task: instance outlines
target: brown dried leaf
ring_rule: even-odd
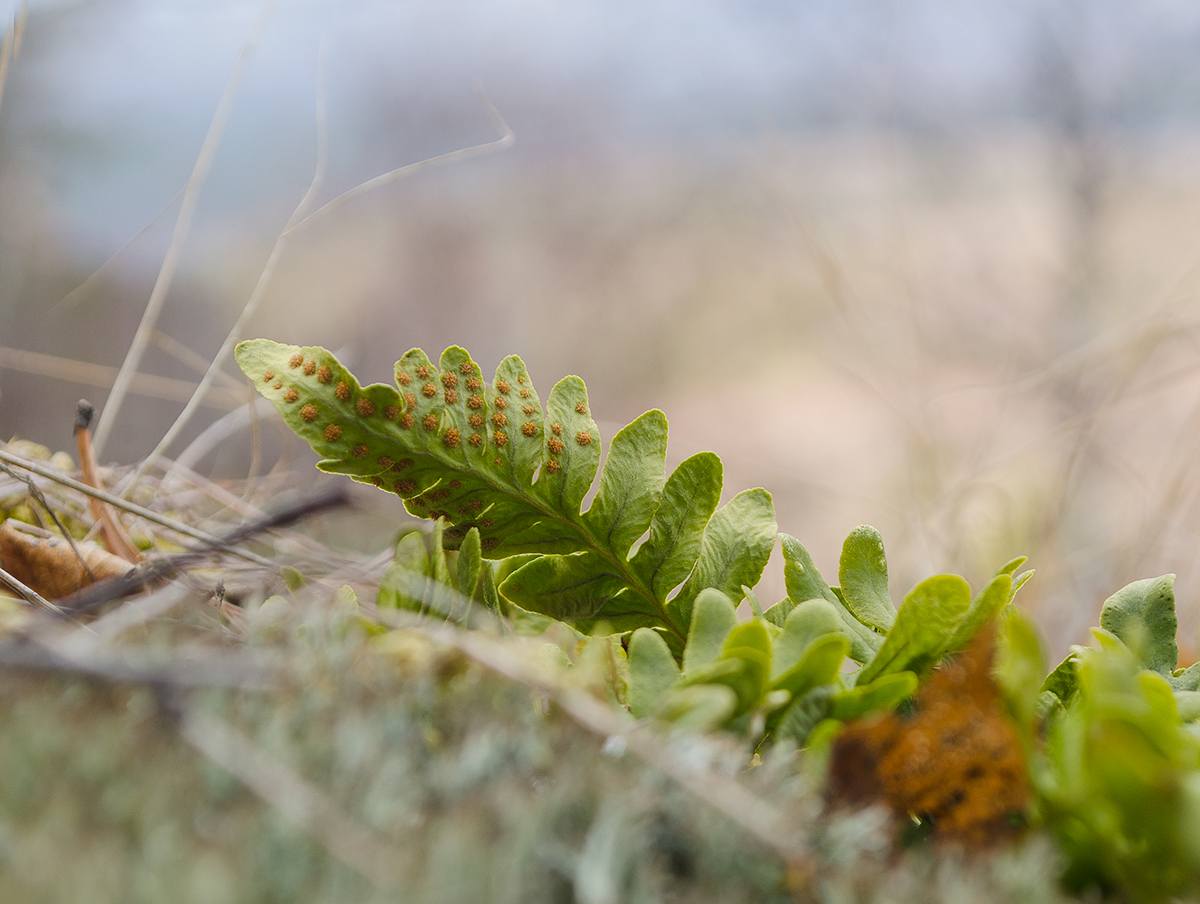
[[[835,803],[856,806],[882,801],[900,816],[916,815],[930,819],[936,837],[978,849],[1009,838],[1014,832],[1014,816],[1024,813],[1030,800],[1024,752],[991,674],[994,646],[994,629],[985,631],[960,658],[936,672],[917,696],[914,714],[904,718],[893,713],[879,719],[849,724],[835,740],[830,775],[830,796]]]
[[[93,582],[93,577],[97,580],[124,574],[134,566],[94,543],[85,541],[75,543],[83,562],[65,539],[57,538],[39,538],[14,528],[9,522],[0,523],[0,567],[47,599],[59,599]]]

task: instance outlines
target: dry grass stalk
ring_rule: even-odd
[[[199,193],[213,162],[231,112],[254,51],[261,39],[278,5],[278,0],[267,0],[240,52],[211,122],[184,193],[171,241],[132,343],[118,373],[97,425],[95,444],[98,454],[102,452],[135,372],[148,345],[175,274],[199,199]]]

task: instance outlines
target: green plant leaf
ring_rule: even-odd
[[[535,489],[557,511],[577,515],[584,497],[589,490],[599,468],[601,453],[598,428],[589,413],[587,390],[583,380],[576,376],[563,377],[552,389],[547,404],[545,421],[540,427],[545,438],[542,467]],[[539,427],[537,417],[541,410],[535,410],[520,428],[522,435]],[[555,471],[549,468],[551,460],[560,466]],[[527,404],[522,410],[535,408]]]
[[[285,565],[280,567],[280,573],[287,590],[292,593],[296,593],[307,584],[307,579],[302,572],[291,566]]]
[[[677,728],[685,730],[699,730],[715,728],[726,723],[738,709],[738,699],[736,693],[729,687],[722,684],[699,684],[674,688],[654,715],[659,719],[673,723]]]
[[[780,609],[773,607],[770,611],[777,620],[781,614],[785,620],[792,607],[811,599],[825,599],[836,609],[851,643],[850,655],[856,662],[865,663],[871,659],[884,642],[883,636],[864,625],[850,613],[845,604],[823,579],[807,551],[799,541],[786,534],[779,534],[784,560],[784,574],[790,608]]]
[[[1016,594],[1035,573],[1034,569],[1030,569],[1017,575],[1013,578],[1010,594],[1010,602],[1015,598]]]
[[[382,608],[401,608],[423,613],[432,612],[446,619],[454,615],[460,598],[454,587],[442,543],[443,535],[443,523],[439,519],[428,536],[417,530],[407,532],[398,541],[392,562],[382,577],[377,595],[377,605]]]
[[[739,705],[735,715],[747,712],[760,704],[767,690],[767,683],[771,668],[771,640],[765,625],[761,620],[756,619],[734,628],[727,637],[721,655],[722,660],[734,660],[741,664],[740,673],[725,680],[738,696]]]
[[[749,603],[753,617],[759,619],[763,619],[764,615],[760,601],[752,588],[747,585],[742,585],[741,591],[744,599]]]
[[[1105,602],[1100,617],[1100,626],[1114,634],[1134,652],[1145,666],[1169,677],[1175,669],[1178,658],[1178,647],[1176,642],[1177,620],[1173,588],[1175,574],[1167,574],[1160,577],[1133,582],[1120,590]]]
[[[735,605],[726,594],[714,588],[707,588],[698,595],[693,608],[690,628],[683,656],[683,671],[685,676],[717,660],[720,656],[726,639],[738,624]]]
[[[1054,694],[1064,706],[1071,704],[1076,693],[1078,685],[1077,668],[1078,654],[1073,651],[1067,655],[1061,663],[1046,676],[1040,687],[1040,691],[1044,693],[1048,692]]]
[[[489,611],[499,616],[505,616],[509,614],[508,604],[499,594],[493,569],[490,563],[484,561],[482,564],[476,598]]]
[[[432,579],[444,587],[452,587],[452,581],[445,553],[445,521],[439,518],[434,524],[429,537],[430,547],[428,560],[430,564],[429,574]]]
[[[887,674],[867,683],[837,693],[833,698],[831,716],[842,721],[847,721],[870,714],[890,711],[917,691],[918,681],[917,675],[909,671],[901,671]]]
[[[503,596],[524,609],[567,622],[592,618],[626,585],[623,577],[610,561],[590,551],[566,555],[551,555],[537,557],[509,575],[498,589]]]
[[[699,557],[691,574],[677,595],[666,606],[682,624],[690,622],[693,603],[699,593],[706,588],[718,588],[736,602],[741,599],[741,586],[758,584],[775,543],[777,530],[772,499],[764,489],[751,489],[740,493],[716,511],[705,528]]]
[[[626,558],[633,543],[646,532],[657,509],[665,478],[665,462],[668,427],[666,418],[661,411],[653,410],[645,413],[617,433],[612,440],[600,479],[599,488],[593,503],[583,518],[584,525],[599,544],[621,559]]]
[[[628,650],[629,680],[628,700],[630,711],[636,718],[647,718],[662,706],[668,692],[679,681],[680,671],[673,655],[659,632],[645,628],[641,628],[633,633]]]
[[[763,702],[767,687],[771,656],[770,638],[764,623],[758,619],[735,627],[729,633],[717,659],[701,666],[685,670],[681,680],[681,686],[724,685],[734,691],[738,703],[728,718],[735,718],[757,707]]]
[[[857,620],[881,634],[887,634],[896,619],[896,610],[889,595],[887,566],[882,537],[873,527],[861,526],[852,531],[844,543],[839,564],[839,582],[847,607]]]
[[[770,684],[771,690],[780,689],[786,690],[795,698],[820,685],[833,683],[836,679],[849,648],[849,641],[841,632],[822,635],[807,646],[800,661],[774,679]]]
[[[780,633],[775,639],[773,649],[773,680],[800,663],[810,645],[820,638],[832,634],[844,636],[843,624],[834,606],[824,599],[810,599],[795,606],[785,620]],[[847,638],[847,650],[850,643]]]
[[[722,487],[722,463],[712,452],[702,452],[688,458],[677,467],[667,480],[662,492],[658,508],[652,519],[647,540],[641,545],[630,561],[630,570],[648,587],[659,602],[665,602],[669,593],[687,578],[700,554],[705,529],[718,505]]]
[[[788,615],[794,609],[794,605],[791,600],[786,597],[770,607],[762,613],[762,618],[769,623],[781,629]]]
[[[1000,622],[997,636],[994,673],[999,685],[1003,690],[1011,711],[1022,731],[1026,745],[1033,743],[1037,726],[1039,702],[1046,665],[1045,655],[1037,629],[1014,608]],[[1003,569],[998,577],[1008,577]]]
[[[642,627],[657,627],[663,624],[661,610],[634,589],[627,586],[617,592],[591,617],[578,619],[573,623],[576,629],[584,633],[592,633],[603,624],[612,633],[626,633]],[[678,657],[683,649],[684,637],[672,632],[664,638]]]
[[[1015,571],[1028,560],[1028,556],[1019,556],[1012,559],[999,568],[996,573],[997,575],[1004,574],[1012,576],[1017,572]]]
[[[820,685],[792,701],[784,710],[773,719],[775,738],[790,738],[802,746],[808,744],[814,729],[820,724],[828,720],[833,709],[833,701],[839,690],[831,685]]]
[[[956,630],[947,647],[947,653],[959,652],[968,646],[982,627],[1009,604],[1012,594],[1012,577],[1002,569],[971,602],[969,611]]]
[[[474,597],[483,570],[485,566],[481,556],[481,540],[477,528],[472,527],[465,536],[459,549],[456,565],[456,584],[461,597],[456,606],[455,614],[458,619],[467,617],[466,608]]]
[[[1200,690],[1200,661],[1184,669],[1177,669],[1172,675],[1168,677],[1168,681],[1175,690],[1188,692]]]
[[[1184,722],[1192,722],[1200,719],[1200,692],[1194,691],[1175,691],[1174,695],[1180,720]]]
[[[377,607],[382,608],[396,608],[420,611],[425,607],[426,586],[430,570],[426,540],[419,531],[410,531],[402,536],[397,543],[392,562],[381,577],[377,598]]]
[[[966,616],[972,603],[970,589],[965,580],[956,575],[936,575],[921,582],[906,596],[898,612],[895,624],[874,658],[858,673],[857,684],[868,683],[881,676],[907,670],[920,674],[932,666],[946,651],[958,627]]]

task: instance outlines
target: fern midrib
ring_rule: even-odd
[[[686,640],[686,634],[673,620],[651,589],[643,585],[633,573],[627,560],[623,560],[609,549],[600,545],[585,526],[570,517],[547,506],[543,500],[527,492],[516,484],[516,474],[513,475],[513,485],[502,483],[485,469],[477,469],[468,461],[463,464],[469,472],[488,483],[496,492],[519,500],[531,506],[546,518],[571,530],[584,541],[584,545],[615,568],[622,579],[650,604],[668,629],[681,640]],[[454,470],[458,470],[459,462],[449,462],[437,455],[425,450],[435,461]]]
[[[682,640],[686,640],[686,634],[675,623],[668,614],[664,605],[659,602],[653,591],[643,585],[636,577],[630,568],[627,560],[623,560],[610,550],[598,544],[595,539],[585,527],[568,516],[544,507],[537,499],[522,492],[519,496],[533,505],[537,510],[553,520],[572,529],[581,538],[591,551],[599,555],[614,567],[628,586],[633,587],[645,600],[649,602],[669,630]]]
[[[652,588],[646,586],[633,574],[628,562],[600,544],[583,525],[569,516],[548,507],[542,499],[526,492],[509,462],[510,483],[501,482],[488,468],[477,468],[469,459],[457,460],[444,457],[437,448],[411,448],[398,436],[390,431],[370,432],[385,442],[396,444],[407,455],[426,456],[442,468],[455,472],[464,470],[488,484],[494,491],[528,504],[545,517],[571,530],[584,541],[584,545],[615,568],[621,578],[651,605],[666,628],[682,641],[686,641],[686,634],[669,615],[664,604],[659,601]]]

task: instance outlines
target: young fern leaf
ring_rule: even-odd
[[[855,529],[845,540],[839,564],[839,581],[847,607],[858,621],[880,634],[886,634],[892,627],[896,618],[896,610],[889,595],[887,566],[882,538],[876,529],[864,525]]]
[[[553,386],[544,410],[523,363],[516,355],[503,360],[490,383],[464,349],[448,347],[437,366],[419,348],[407,352],[395,365],[396,388],[380,384],[363,387],[325,348],[284,345],[261,339],[240,343],[236,354],[239,365],[290,426],[322,456],[318,467],[398,494],[413,516],[445,520],[444,547],[456,550],[472,528],[478,531],[481,556],[498,560],[529,553],[538,556],[507,573],[499,594],[524,608],[586,627],[602,621],[618,632],[639,627],[663,627],[678,659],[697,593],[716,586],[740,600],[740,587],[757,583],[775,540],[775,523],[769,495],[760,489],[741,494],[713,517],[721,490],[719,458],[706,452],[686,460],[664,484],[667,424],[661,411],[646,412],[614,437],[592,507],[581,513],[581,503],[600,469],[600,439],[582,379],[570,375]],[[630,561],[631,545],[649,529],[649,537]],[[687,579],[673,601],[667,595]]]

